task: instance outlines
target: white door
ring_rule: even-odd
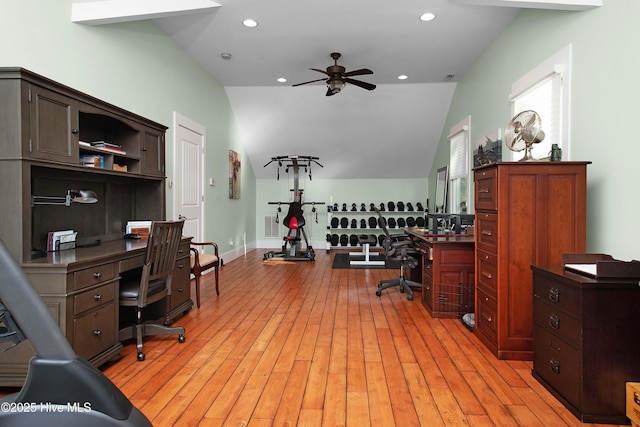
[[[174,211],[179,219],[185,219],[183,235],[193,237],[193,241],[199,242],[203,241],[205,228],[204,219],[204,168],[206,133],[205,127],[179,114],[174,111],[174,123],[175,151],[174,155],[175,167],[175,184]]]

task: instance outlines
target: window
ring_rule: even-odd
[[[450,192],[449,196],[450,204],[448,212],[455,213],[468,213],[469,177],[469,140],[470,118],[468,115],[467,117],[452,127],[448,136],[450,143],[450,163],[449,182]]]
[[[542,129],[545,133],[545,140],[532,146],[532,156],[537,159],[543,159],[548,157],[552,144],[557,144],[563,151],[563,159],[569,159],[569,101],[571,50],[571,45],[568,45],[515,82],[510,95],[512,117],[524,110],[535,110],[541,118]],[[523,152],[512,152],[512,160],[519,160],[523,156]]]

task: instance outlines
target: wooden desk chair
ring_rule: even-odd
[[[218,249],[218,245],[214,242],[195,242],[191,241],[190,272],[195,276],[196,298],[197,309],[200,307],[200,278],[204,272],[214,267],[214,273],[216,294],[219,295],[219,273],[220,261]],[[193,246],[209,246],[213,247],[214,254],[210,254],[198,251],[199,250]]]
[[[172,279],[179,245],[182,237],[183,221],[158,221],[152,223],[147,245],[146,255],[141,275],[129,274],[123,274],[120,285],[120,294],[119,303],[121,307],[134,307],[136,311],[136,324],[124,328],[119,331],[119,341],[136,338],[137,342],[137,361],[142,361],[146,358],[143,349],[143,337],[154,335],[167,335],[178,334],[178,341],[183,344],[185,330],[183,326],[171,327],[160,324],[143,322],[143,309],[149,305],[165,298],[170,294]]]

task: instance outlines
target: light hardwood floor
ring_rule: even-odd
[[[379,279],[397,277],[398,270],[331,269],[334,252],[318,251],[316,262],[263,263],[263,251],[257,250],[230,262],[220,270],[220,296],[216,296],[211,275],[204,276],[201,309],[194,309],[175,323],[186,327],[186,342],[180,345],[175,337],[155,337],[145,341],[146,361],[137,363],[134,344],[126,344],[121,360],[105,368],[104,372],[156,426],[376,426],[584,426],[531,376],[531,362],[497,360],[458,319],[432,319],[422,305],[419,293],[412,302],[396,289],[386,290],[380,298],[374,294]]]

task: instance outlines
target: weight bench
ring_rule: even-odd
[[[370,254],[380,254],[377,252],[370,252],[370,245],[374,245],[377,243],[377,239],[375,236],[363,235],[358,235],[358,241],[362,248],[362,252],[349,252],[349,256],[364,256],[365,260],[350,260],[350,265],[376,265],[378,266],[385,265],[385,260],[370,260]]]

